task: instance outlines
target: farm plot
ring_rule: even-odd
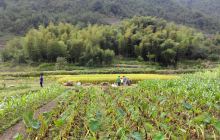
[[[39,107],[45,104],[53,99],[59,95],[64,91],[64,88],[59,85],[52,85],[54,86],[50,86],[47,88],[43,89],[36,92],[29,92],[29,94],[26,94],[18,96],[13,96],[9,98],[6,98],[0,102],[0,132],[2,132],[17,122],[21,119],[24,112],[29,111],[33,111],[37,109]]]
[[[220,88],[219,79],[209,77],[216,77],[209,73],[204,74],[188,75],[180,79],[162,80],[149,80],[141,82],[136,87],[130,88],[113,88],[109,87],[104,90],[98,87],[91,87],[77,90],[80,91],[72,93],[70,97],[65,100],[54,110],[40,115],[37,121],[40,125],[38,129],[34,129],[32,126],[27,124],[28,132],[28,139],[35,139],[98,139],[133,139],[137,140],[148,139],[160,140],[167,139],[220,139]],[[32,121],[31,117],[28,118]]]
[[[74,82],[91,83],[96,84],[104,82],[114,83],[115,82],[117,77],[120,76],[125,76],[132,80],[133,83],[137,83],[139,81],[148,79],[156,79],[165,80],[177,78],[179,77],[175,75],[168,75],[150,74],[92,74],[90,75],[69,75],[55,76],[58,80],[58,82],[62,83],[70,81]]]
[[[15,98],[28,94],[36,92],[38,92],[41,88],[39,84],[39,78],[37,77],[16,77],[4,76],[0,76],[0,102],[4,101],[2,100],[6,100],[9,98]],[[55,82],[49,78],[47,77],[45,77],[45,83],[44,87],[47,87],[54,84]]]

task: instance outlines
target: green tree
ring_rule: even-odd
[[[64,43],[63,41],[51,40],[50,40],[48,44],[48,55],[47,53],[48,57],[48,60],[51,62],[56,62],[56,59],[59,57],[65,57],[67,53],[67,47]]]

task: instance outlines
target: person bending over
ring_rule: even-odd
[[[117,86],[120,86],[121,84],[121,79],[119,75],[118,78],[117,77],[116,82]]]

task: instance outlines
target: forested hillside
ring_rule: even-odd
[[[40,26],[38,30],[32,29],[23,37],[11,40],[1,54],[3,61],[13,61],[18,63],[39,62],[56,62],[61,57],[68,60],[68,62],[86,66],[108,65],[112,63],[114,56],[121,56],[125,58],[135,58],[140,61],[147,61],[158,62],[163,65],[175,65],[178,61],[188,59],[205,59],[218,60],[220,52],[220,36],[218,35],[212,38],[207,38],[201,33],[188,27],[178,25],[164,21],[165,20],[149,17],[135,17],[129,20],[125,20],[116,25],[89,25],[88,27],[82,28],[68,24],[61,23],[58,25],[50,24],[46,27]]]
[[[220,21],[220,1],[218,0],[175,0],[181,3],[179,4],[186,6],[188,8],[193,9],[191,10],[196,10],[203,13],[209,15],[207,16],[211,16],[216,19]]]
[[[77,24],[83,27],[88,23],[109,23],[109,20],[106,20],[106,18],[111,18],[120,20],[124,18],[131,17],[135,15],[152,16],[163,18],[167,20],[182,24],[191,26],[204,31],[212,32],[216,32],[220,30],[220,24],[215,18],[206,16],[199,12],[193,12],[193,10],[190,10],[181,6],[173,0],[107,0],[44,0],[0,0],[0,31],[5,32],[10,32],[19,34],[23,34],[29,29],[33,27],[37,27],[40,25],[47,25],[51,22],[55,23],[64,22],[73,24]]]

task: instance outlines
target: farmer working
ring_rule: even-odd
[[[121,80],[119,75],[118,78],[116,79],[116,83],[119,87],[121,84]]]
[[[124,76],[123,77],[123,85],[126,86],[128,85],[128,78]]]

